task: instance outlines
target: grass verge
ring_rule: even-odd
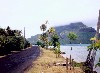
[[[58,58],[56,58],[56,54],[54,54],[54,51],[50,50],[45,50],[47,49],[40,48],[41,50],[41,54],[36,61],[34,61],[32,66],[31,67],[31,68],[24,72],[27,73],[82,73],[81,69],[79,67],[75,67],[74,71],[72,70],[66,70],[66,66],[54,66],[54,63],[60,63],[65,62],[65,59],[61,56]]]

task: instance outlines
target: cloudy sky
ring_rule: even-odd
[[[44,23],[45,23],[46,20],[50,21],[49,22],[49,24],[47,24],[48,29],[51,26],[55,26],[68,24],[72,22],[76,22],[81,21],[89,26],[97,27],[96,26],[98,18],[98,12],[100,8],[100,0],[0,0],[0,27],[5,28],[9,25],[11,28],[12,29],[16,29],[23,30],[25,26],[26,30],[26,38],[31,37],[33,35],[40,33],[42,33],[40,29],[40,25]]]

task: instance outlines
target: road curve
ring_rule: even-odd
[[[5,57],[1,58],[0,59],[0,73],[23,73],[25,69],[26,69],[31,65],[34,60],[36,60],[36,59],[40,54],[40,50],[38,46],[33,46],[33,47],[22,51],[14,54],[13,55],[9,55]]]

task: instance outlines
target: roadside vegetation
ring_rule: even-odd
[[[23,33],[19,30],[14,30],[10,29],[9,25],[6,29],[0,28],[0,55],[5,55],[9,54],[13,51],[21,51],[21,50],[26,48],[30,46],[30,43],[20,34]]]
[[[51,27],[46,31],[47,26],[45,25],[47,24],[42,24],[40,27],[41,31],[42,31],[44,32],[40,35],[39,40],[37,43],[37,45],[42,47],[43,48],[48,49],[48,46],[53,46],[54,53],[56,54],[56,58],[59,57],[60,53],[61,53],[60,49],[60,45],[59,38],[58,34],[57,34],[55,29],[53,28],[55,27]]]

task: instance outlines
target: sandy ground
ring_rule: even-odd
[[[34,60],[32,67],[31,65],[31,69],[30,67],[27,71],[24,72],[27,73],[82,73],[81,69],[78,67],[77,67],[73,70],[66,70],[66,66],[54,66],[53,63],[57,63],[60,62],[58,63],[63,62],[66,60],[61,56],[58,58],[56,58],[56,56],[53,51],[49,50],[48,50],[41,48],[41,52],[42,50],[40,57],[38,57],[38,58],[35,62]]]

